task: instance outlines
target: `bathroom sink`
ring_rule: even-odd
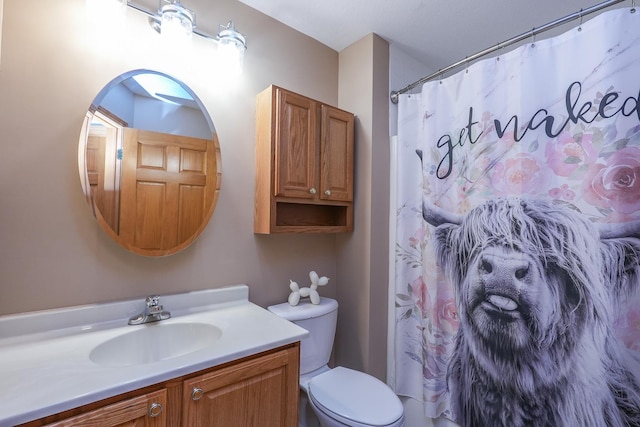
[[[97,364],[107,366],[129,366],[151,363],[186,355],[213,346],[222,335],[222,331],[217,327],[211,324],[190,322],[172,323],[157,322],[138,326],[132,331],[119,335],[101,343],[92,349],[89,356],[90,360]]]

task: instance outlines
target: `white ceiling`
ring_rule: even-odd
[[[568,15],[601,3],[603,0],[320,0],[239,0],[247,5],[311,37],[336,50],[340,51],[370,33],[377,34],[434,70],[438,70],[501,42]],[[616,7],[631,6],[631,1],[625,1]],[[585,20],[596,15],[589,15]]]

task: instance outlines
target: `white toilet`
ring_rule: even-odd
[[[301,342],[300,386],[308,398],[309,403],[323,427],[349,426],[354,427],[404,427],[404,415],[403,406],[398,397],[385,383],[365,373],[342,367],[328,368],[336,328],[338,304],[335,300],[323,297],[318,305],[305,301],[296,306],[286,303],[270,306],[268,310],[281,317],[288,320],[309,331],[310,335]],[[306,427],[305,402],[301,398],[300,425]]]

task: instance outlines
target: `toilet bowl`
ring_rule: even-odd
[[[285,303],[267,307],[271,312],[293,322],[309,331],[309,336],[301,341],[301,366],[300,387],[307,399],[301,399],[300,418],[299,427],[307,427],[306,400],[312,409],[322,427],[399,427],[404,426],[404,415],[403,406],[400,400],[386,384],[371,375],[341,366],[330,368],[328,364],[333,344],[337,319],[338,302],[329,298],[321,298],[320,304],[315,305],[305,301],[296,306]]]

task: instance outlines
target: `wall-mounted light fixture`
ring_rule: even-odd
[[[156,12],[151,11],[129,0],[87,0],[87,3],[92,2],[110,3],[124,7],[125,5],[147,15],[151,26],[164,37],[172,38],[171,44],[179,43],[183,40],[191,38],[192,34],[214,41],[218,44],[218,57],[222,64],[229,69],[229,73],[238,74],[242,71],[243,60],[247,45],[245,36],[236,30],[232,20],[225,25],[220,25],[220,30],[216,36],[200,31],[196,26],[196,13],[182,5],[181,0],[159,0],[159,6]]]
[[[188,9],[181,4],[180,0],[167,1],[160,7],[158,12],[159,18],[159,29],[162,36],[171,38],[175,40],[187,39],[191,37],[196,24],[195,12]]]

